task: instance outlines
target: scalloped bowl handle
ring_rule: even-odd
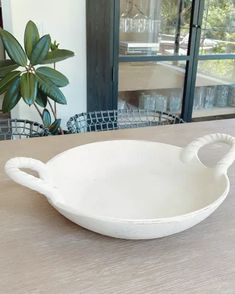
[[[207,135],[197,139],[192,142],[182,150],[181,157],[181,159],[184,163],[188,163],[194,159],[195,157],[198,158],[198,153],[200,149],[201,148],[209,144],[219,142],[225,143],[231,147],[227,154],[217,163],[215,167],[215,171],[218,176],[222,175],[226,175],[227,173],[228,168],[231,166],[235,159],[235,138],[229,135],[225,134],[216,133],[216,134]]]
[[[21,185],[25,186],[42,194],[53,200],[55,193],[55,187],[52,187],[48,182],[48,173],[46,164],[38,160],[30,158],[20,157],[16,157],[18,158],[13,158],[8,161],[5,165],[5,171],[8,176],[17,183]],[[29,174],[20,169],[25,168],[38,172],[39,178]]]

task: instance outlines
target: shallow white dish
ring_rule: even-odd
[[[45,195],[52,206],[69,219],[85,228],[101,234],[118,238],[133,239],[149,239],[167,236],[187,229],[199,223],[211,214],[225,199],[229,190],[229,182],[226,171],[235,159],[235,139],[229,135],[221,134],[212,134],[198,139],[191,143],[184,149],[171,145],[153,142],[124,140],[99,142],[76,147],[58,155],[45,164],[37,160],[29,158],[14,158],[8,161],[5,166],[6,173],[15,181]],[[224,142],[231,145],[231,149],[218,163],[214,168],[209,168],[203,165],[198,158],[198,152],[201,147],[213,142]],[[20,168],[28,168],[39,172],[40,179],[23,172]]]

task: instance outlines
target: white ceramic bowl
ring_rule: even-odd
[[[99,142],[76,147],[58,155],[45,164],[37,160],[29,158],[15,158],[8,161],[5,167],[6,173],[15,181],[45,195],[52,206],[71,221],[97,233],[118,238],[131,239],[149,239],[167,236],[187,229],[199,223],[211,214],[225,199],[229,190],[229,182],[226,171],[235,159],[235,139],[229,135],[219,134],[212,134],[196,140],[183,149],[175,146],[153,142],[124,140]],[[218,141],[232,145],[229,153],[222,158],[214,168],[209,168],[203,165],[198,158],[198,151],[202,146]],[[40,179],[23,172],[20,168],[29,168],[39,173]]]

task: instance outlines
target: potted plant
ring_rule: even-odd
[[[49,34],[40,37],[38,29],[36,25],[33,21],[29,21],[26,26],[24,37],[24,49],[13,35],[7,31],[2,29],[0,31],[0,36],[2,40],[4,48],[10,59],[6,60],[0,61],[0,94],[4,94],[4,96],[2,108],[3,112],[9,112],[17,105],[19,101],[23,100],[27,105],[35,107],[40,116],[45,127],[47,127],[52,134],[57,134],[61,133],[61,120],[57,116],[57,104],[67,104],[66,99],[60,88],[67,86],[69,83],[68,78],[54,68],[56,63],[74,56],[74,52],[60,48],[56,41],[52,43],[51,38]]]

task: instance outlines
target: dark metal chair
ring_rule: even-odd
[[[171,113],[155,111],[138,109],[126,109],[122,110],[100,111],[77,114],[69,119],[67,123],[67,128],[70,133],[77,133],[97,131],[104,131],[121,129],[132,128],[138,128],[143,127],[164,125],[184,123],[184,122],[180,117],[176,115]]]
[[[42,125],[36,122],[31,121],[27,120],[15,119],[1,119],[0,122],[0,140],[11,140],[28,138],[37,137],[47,136],[49,135],[49,131]]]

